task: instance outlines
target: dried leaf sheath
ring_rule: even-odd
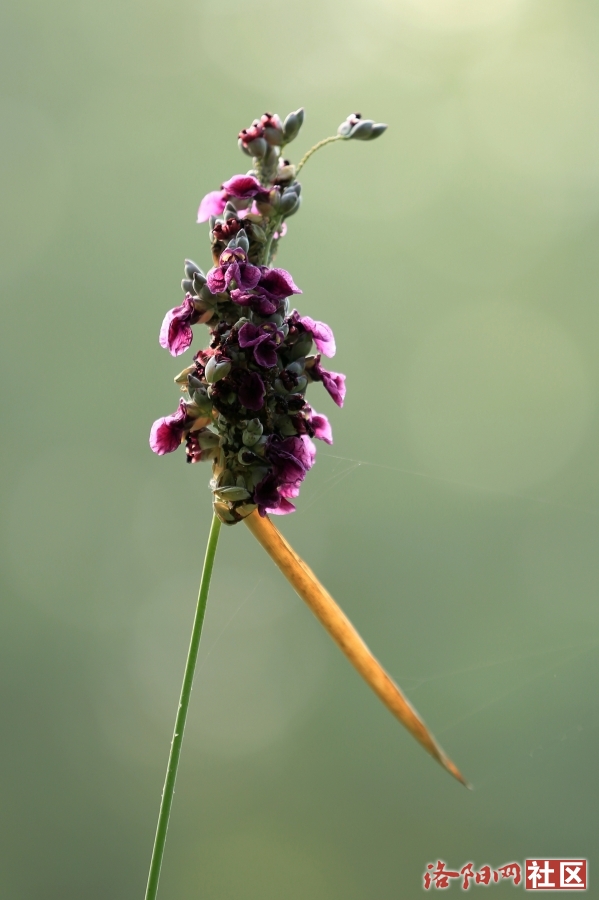
[[[386,706],[428,752],[461,783],[468,787],[468,783],[451,760],[445,754],[407,699],[372,654],[352,624],[303,560],[299,557],[267,516],[262,517],[255,511],[244,520],[252,533],[271,557],[299,595],[303,599],[349,660]]]

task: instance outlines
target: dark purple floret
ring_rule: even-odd
[[[299,294],[303,292],[295,285],[289,272],[283,269],[260,266],[261,274],[258,284],[263,296],[271,300],[282,300],[294,294]]]
[[[263,405],[265,394],[265,385],[260,375],[255,372],[246,371],[242,372],[242,378],[238,393],[239,402],[248,409],[253,411],[257,411],[261,409]]]
[[[250,290],[259,282],[261,275],[260,269],[247,261],[247,253],[239,247],[232,249],[226,248],[220,256],[219,265],[211,269],[206,275],[208,287],[213,294],[223,293],[227,288],[235,289]]]
[[[277,329],[275,325],[268,323],[258,326],[248,322],[239,329],[238,336],[239,346],[244,349],[252,347],[255,361],[258,365],[268,369],[276,365],[278,357],[277,352],[284,339],[284,334]]]

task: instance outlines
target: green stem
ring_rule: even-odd
[[[300,161],[296,168],[296,175],[297,175],[311,156],[322,147],[333,142],[344,139],[343,135],[336,134],[336,135],[328,137],[320,141],[307,151]]]
[[[188,709],[197,659],[203,623],[221,523],[214,514],[207,545],[196,610],[192,631],[178,709],[168,762],[150,868],[145,896],[145,900],[155,900],[157,892],[168,826]]]

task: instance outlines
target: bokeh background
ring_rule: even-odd
[[[162,878],[160,895],[171,900],[390,900],[420,897],[427,862],[499,864],[534,856],[588,856],[593,880],[597,844],[599,489],[597,242],[599,227],[599,10],[593,0],[313,0],[301,3],[129,0],[25,0],[2,5],[2,338],[0,690],[2,694],[0,896],[9,900],[122,900],[142,897],[210,515],[209,467],[185,466],[182,452],[159,460],[146,444],[151,422],[177,406],[173,377],[181,367],[156,342],[163,313],[178,303],[184,256],[209,267],[207,227],[194,224],[202,195],[248,165],[236,146],[236,133],[264,111],[308,110],[294,158],[355,110],[391,126],[381,141],[328,146],[303,171],[304,206],[290,224],[278,258],[303,289],[300,310],[333,325],[339,348],[333,368],[348,373],[348,398],[341,412],[315,384],[309,399],[332,419],[336,444],[322,447],[295,514],[278,523],[329,588],[476,788],[468,793],[431,761],[366,688],[241,524],[222,533]],[[506,884],[489,888],[495,897],[514,891]]]

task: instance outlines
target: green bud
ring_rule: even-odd
[[[206,278],[204,274],[200,272],[195,272],[192,278],[193,286],[193,292],[199,296],[202,289],[206,283]]]
[[[231,362],[227,360],[223,360],[217,363],[216,357],[212,356],[209,360],[205,368],[205,376],[206,380],[209,384],[213,384],[228,375],[231,369]]]
[[[249,249],[249,240],[245,230],[241,229],[236,236],[236,246],[242,249],[247,253]]]
[[[298,110],[289,114],[285,119],[283,125],[283,132],[286,144],[290,142],[296,137],[300,130],[304,120],[304,108],[299,108]]]
[[[183,279],[181,282],[181,287],[184,293],[188,293],[192,294],[196,293],[194,289],[193,282],[191,279]]]
[[[244,152],[246,152],[250,155],[258,159],[263,159],[269,148],[267,142],[262,138],[258,138],[248,143],[246,151],[244,147]]]
[[[188,279],[193,279],[195,272],[202,276],[204,275],[202,270],[194,261],[187,259],[185,261],[185,274]]]
[[[245,446],[252,447],[257,443],[262,436],[263,432],[263,427],[259,419],[256,418],[249,421],[242,435],[242,441]]]
[[[225,221],[233,218],[237,218],[237,210],[231,202],[227,202],[223,212],[223,217]]]
[[[278,205],[278,211],[283,215],[287,217],[296,212],[299,207],[301,198],[296,194],[291,191],[283,194]]]
[[[378,123],[373,126],[370,138],[372,140],[378,137],[384,133],[389,125],[382,123]]]

